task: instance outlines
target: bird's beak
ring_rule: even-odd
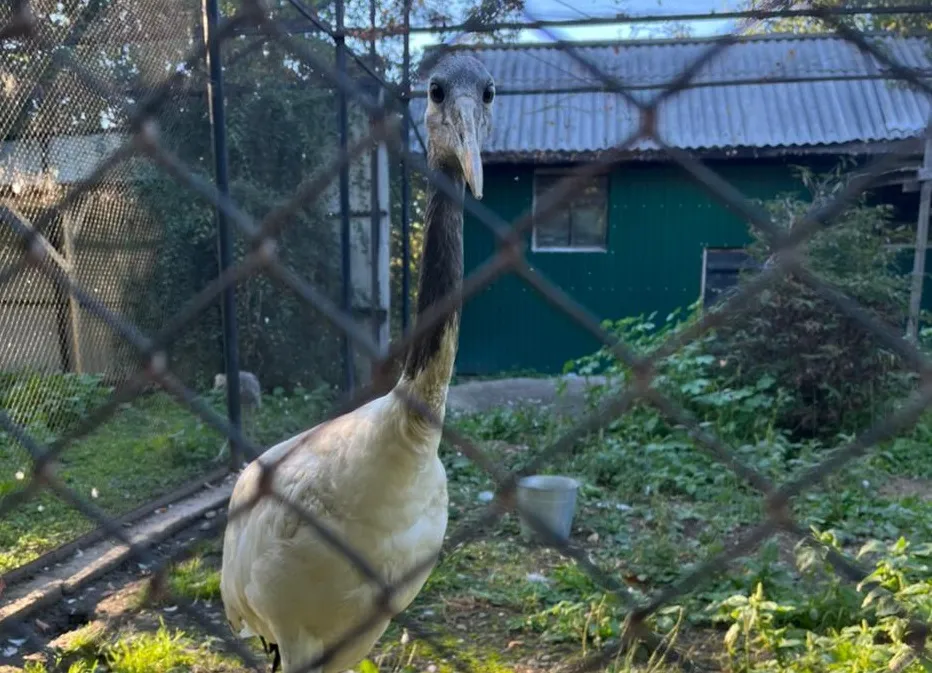
[[[457,148],[457,157],[461,165],[465,179],[475,199],[481,200],[483,195],[483,169],[480,152],[481,148],[481,142],[479,136],[479,114],[475,103],[471,98],[464,97],[457,100],[458,118],[461,125],[459,130],[461,141]]]

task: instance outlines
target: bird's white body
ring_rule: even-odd
[[[412,569],[438,553],[447,526],[448,500],[445,470],[437,455],[441,433],[425,425],[408,423],[403,400],[393,391],[348,414],[324,423],[268,449],[258,460],[267,465],[292,452],[274,471],[272,489],[313,516],[357,552],[387,583],[396,583]],[[224,541],[221,591],[227,616],[234,630],[244,636],[255,635],[280,645],[284,673],[310,662],[324,648],[340,640],[378,609],[379,588],[295,512],[267,494],[249,510],[228,523]],[[392,615],[384,614],[322,668],[323,673],[344,671],[362,660],[385,630]],[[242,472],[231,497],[231,513],[255,497],[261,471],[255,461]],[[393,597],[392,612],[396,614],[412,603],[428,577],[432,563]]]
[[[297,673],[335,644],[341,647],[316,673],[340,673],[366,657],[393,617],[414,601],[433,567],[446,531],[448,500],[445,471],[438,457],[441,432],[428,418],[442,422],[455,359],[460,313],[455,309],[430,325],[410,344],[397,388],[352,412],[321,424],[268,450],[242,472],[233,491],[224,542],[221,592],[227,616],[235,632],[245,636],[255,635],[278,647],[283,673]],[[480,148],[490,129],[494,82],[484,65],[472,56],[452,54],[435,67],[429,83],[429,102],[425,115],[428,131],[428,166],[445,173],[463,195],[467,183],[475,198],[481,198],[483,181]],[[425,218],[424,249],[417,297],[419,318],[463,284],[463,203],[429,186]],[[397,586],[390,606],[383,606],[381,588],[295,510],[304,511],[359,554],[384,583]],[[276,464],[269,483],[263,488],[261,464]],[[420,402],[431,413],[423,414],[408,407],[408,397]],[[344,639],[365,624],[365,632],[346,643]]]

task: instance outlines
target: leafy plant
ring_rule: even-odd
[[[763,652],[774,656],[779,666],[784,666],[791,655],[788,651],[799,645],[800,641],[788,637],[788,627],[776,627],[778,615],[791,611],[791,607],[765,598],[762,584],[758,584],[751,596],[735,595],[720,603],[720,609],[725,610],[732,623],[723,640],[724,646],[733,667],[740,656],[743,668],[750,670],[754,662]]]
[[[718,430],[737,437],[771,438],[784,431],[796,439],[811,438],[833,440],[840,434],[856,429],[908,390],[912,382],[893,353],[855,321],[845,316],[801,277],[792,273],[772,282],[750,309],[731,317],[715,330],[688,342],[661,360],[653,384]],[[822,278],[897,330],[902,326],[907,296],[907,279],[896,267],[895,252],[884,244],[897,240],[902,232],[891,223],[891,207],[867,205],[863,199],[844,210],[831,227],[823,228],[806,245],[807,264]],[[602,324],[636,353],[652,353],[665,340],[694,325],[700,314],[693,305],[684,318],[677,310],[661,322],[655,314],[624,318]],[[826,175],[816,175],[807,169],[799,169],[800,178],[811,194],[808,200],[794,194],[763,203],[775,222],[791,234],[809,210],[833,198],[844,187],[843,163]],[[629,384],[632,374],[606,347],[566,365],[565,369],[582,375],[605,374],[609,383],[594,390],[593,403]],[[764,233],[757,231],[750,251],[766,264],[770,250]]]
[[[927,544],[912,550],[904,538],[890,544],[872,541],[862,547],[859,556],[875,558],[875,571],[854,589],[848,585],[849,596],[856,596],[859,609],[849,611],[834,624],[801,624],[799,618],[805,616],[806,600],[804,593],[798,591],[793,598],[776,601],[769,597],[761,583],[749,594],[736,594],[716,603],[712,608],[720,619],[729,624],[723,643],[731,671],[748,673],[770,671],[800,673],[816,670],[868,673],[884,669],[914,671],[924,670],[919,662],[910,663],[913,655],[908,624],[908,614],[926,620],[932,605],[932,584],[929,580],[929,560],[932,554]],[[804,571],[809,572],[826,562],[824,553],[812,549],[802,555]],[[831,533],[815,531],[816,538],[831,548],[838,548],[838,541]],[[841,580],[835,579],[833,584],[839,587]]]
[[[788,393],[791,402],[780,408],[775,423],[798,437],[834,438],[840,433],[859,428],[876,413],[887,408],[891,399],[904,392],[906,383],[895,355],[857,322],[843,314],[798,274],[790,273],[771,283],[749,311],[730,318],[719,328],[712,349],[736,384],[752,385],[766,377]],[[809,268],[895,330],[902,327],[907,299],[907,279],[895,267],[895,252],[884,245],[900,235],[891,220],[891,207],[867,205],[863,198],[844,210],[831,226],[821,228],[804,248]],[[842,163],[834,171],[820,177],[805,169],[799,169],[800,178],[810,192],[810,200],[791,195],[762,204],[787,234],[794,232],[810,209],[830,201],[845,186]],[[756,230],[751,252],[765,263],[770,257],[764,233]]]
[[[83,419],[106,400],[112,389],[104,384],[100,375],[66,373],[62,374],[49,374],[21,371],[4,373],[0,378],[0,405],[15,423],[40,431],[44,429],[53,434],[65,432]]]
[[[653,379],[653,386],[682,404],[703,422],[715,425],[718,431],[741,438],[774,438],[775,422],[790,399],[773,376],[763,373],[753,380],[748,377],[737,378],[722,357],[715,354],[717,340],[714,334],[688,340],[687,344],[660,360]],[[610,331],[641,356],[652,353],[667,339],[690,327],[698,317],[698,305],[693,305],[686,318],[680,318],[680,311],[674,311],[659,325],[655,314],[645,315],[604,322],[603,327]],[[584,375],[600,374],[606,377],[606,384],[593,386],[589,394],[589,403],[596,406],[610,394],[616,394],[632,380],[633,372],[604,347],[598,351],[568,363],[563,370]],[[652,419],[645,420],[647,430],[663,432],[670,430],[669,425],[651,410]],[[620,427],[620,421],[608,429]]]

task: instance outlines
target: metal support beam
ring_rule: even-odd
[[[208,97],[215,166],[215,179],[218,192],[225,197],[229,194],[228,162],[222,66],[221,43],[215,37],[220,17],[218,0],[203,0],[203,14],[204,38],[207,45],[208,85]],[[229,421],[239,432],[241,428],[241,410],[237,321],[236,316],[235,289],[231,286],[222,291],[222,322],[224,363],[227,387],[227,405]],[[228,221],[221,208],[216,208],[219,256],[219,272],[223,272],[232,265],[233,253],[232,235]],[[230,457],[232,469],[237,470],[244,461],[242,445],[230,440]]]
[[[379,143],[374,143],[370,153],[370,255],[371,274],[370,303],[373,337],[375,343],[382,347],[381,332],[382,321],[380,317],[381,291],[380,266],[381,240],[381,229],[382,219],[380,197]],[[374,35],[377,27],[376,20],[376,0],[369,0],[369,12],[370,26]],[[375,69],[377,60],[377,52],[374,36],[369,42],[370,65]],[[379,87],[378,101],[381,106],[385,104],[385,90]]]
[[[69,368],[76,373],[84,373],[82,333],[81,326],[81,308],[77,297],[71,292],[67,292],[68,299],[67,320],[69,327]],[[62,220],[62,246],[66,272],[73,282],[77,283],[76,272],[75,268],[77,257],[74,238],[75,224],[75,219],[83,219],[83,207],[77,215],[72,209],[64,210]]]
[[[348,315],[352,314],[352,295],[353,285],[351,269],[351,232],[349,182],[349,166],[345,162],[340,170],[339,181],[339,194],[341,226],[342,310]],[[347,75],[347,57],[344,32],[345,10],[344,0],[337,0],[336,7],[335,56],[337,71],[342,78]],[[344,156],[348,151],[348,99],[345,90],[340,89],[338,100],[339,151]],[[355,387],[355,372],[352,345],[345,331],[342,335],[342,345],[344,372],[344,392],[351,393]]]
[[[406,333],[409,325],[410,307],[410,202],[411,198],[410,183],[410,167],[405,155],[402,155],[401,192],[401,251],[402,263],[401,294],[401,322],[402,332]],[[404,0],[403,15],[404,34],[403,40],[402,91],[402,101],[403,109],[401,129],[403,148],[409,149],[410,126],[409,122],[411,93],[410,76],[411,61],[410,50],[410,29],[411,0]]]
[[[932,182],[929,178],[932,167],[932,137],[927,136],[925,140],[923,162],[922,168],[919,172],[919,178],[921,182],[920,193],[920,198],[912,281],[907,328],[907,339],[917,342],[923,289],[925,277],[925,264],[927,252],[929,230],[930,204],[932,200]]]

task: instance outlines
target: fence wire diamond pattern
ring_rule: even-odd
[[[806,267],[800,248],[816,231],[826,226],[881,173],[900,162],[910,146],[905,141],[875,161],[828,204],[812,209],[787,235],[741,193],[688,153],[668,145],[657,123],[659,108],[686,88],[699,70],[714,59],[725,57],[736,36],[723,35],[652,100],[644,104],[618,79],[576,53],[572,45],[549,35],[563,50],[605,86],[640,110],[640,127],[630,137],[557,184],[545,197],[536,216],[544,217],[565,201],[586,178],[614,164],[637,140],[652,139],[713,196],[741,214],[748,223],[768,234],[772,262],[751,282],[688,329],[676,334],[650,356],[644,358],[608,332],[565,292],[527,265],[522,243],[535,218],[529,213],[509,224],[478,203],[464,200],[450,181],[430,171],[423,156],[407,150],[400,133],[400,116],[390,104],[384,107],[273,20],[259,0],[246,0],[238,13],[221,22],[210,39],[222,42],[247,29],[284,46],[292,55],[356,101],[376,119],[369,136],[353,144],[316,177],[303,183],[291,199],[258,222],[163,146],[154,116],[183,78],[182,67],[124,113],[133,137],[41,214],[31,219],[8,204],[0,206],[1,226],[18,237],[21,254],[16,263],[0,271],[3,285],[27,269],[38,270],[134,348],[140,365],[137,372],[117,388],[109,400],[69,434],[46,445],[0,410],[0,424],[33,458],[33,473],[26,488],[0,501],[0,516],[5,516],[47,488],[128,547],[137,561],[159,565],[152,584],[166,593],[164,570],[183,556],[159,564],[144,543],[131,541],[123,528],[90,501],[73,491],[56,474],[54,461],[74,443],[108,421],[120,406],[136,398],[150,382],[162,387],[182,405],[228,437],[251,460],[262,451],[225,418],[210,409],[167,368],[166,348],[227,289],[256,274],[266,274],[324,315],[375,363],[373,382],[346,399],[334,415],[349,411],[390,385],[387,365],[405,353],[410,344],[503,274],[515,274],[542,297],[598,339],[636,373],[628,387],[531,460],[524,472],[532,471],[567,452],[578,440],[622,416],[639,398],[649,401],[675,423],[686,427],[698,445],[761,492],[768,517],[729,546],[644,603],[635,602],[620,581],[593,563],[582,549],[562,541],[530,512],[523,512],[537,532],[629,607],[623,639],[614,649],[596,654],[575,669],[579,673],[606,665],[635,639],[655,648],[667,647],[644,625],[647,618],[671,600],[692,590],[779,531],[819,546],[791,517],[790,500],[873,447],[912,425],[932,401],[932,362],[918,349]],[[751,306],[760,292],[786,273],[792,273],[909,363],[923,381],[911,400],[807,472],[779,486],[740,461],[730,447],[691,418],[687,411],[652,386],[655,365],[685,344]],[[298,210],[321,195],[343,165],[359,157],[373,141],[390,143],[392,150],[496,234],[500,250],[429,311],[420,316],[415,328],[383,352],[359,323],[282,262],[276,239]],[[52,220],[121,165],[141,156],[223,212],[250,244],[251,252],[192,297],[156,334],[147,335],[81,286],[66,272],[46,237]],[[83,65],[72,50],[57,48],[57,35],[36,22],[28,1],[21,0],[3,12],[0,39],[26,40],[35,49],[44,51],[104,100],[125,108],[117,89]],[[279,500],[298,515],[382,591],[379,609],[388,609],[394,591],[440,557],[439,549],[394,586],[388,584],[352,549],[307,512],[271,487],[275,463],[263,466],[263,487],[252,502],[213,523],[219,528],[264,497]],[[481,537],[484,529],[517,505],[514,497],[518,475],[505,472],[474,443],[447,427],[443,437],[489,472],[499,487],[479,521],[454,533],[445,544],[455,546]],[[840,35],[874,57],[908,85],[932,94],[932,87],[839,20],[831,11],[811,11]],[[231,634],[203,617],[194,603],[175,595],[174,603],[209,633],[221,639],[250,665],[262,666]],[[380,616],[374,613],[303,669],[309,671],[321,666]],[[401,615],[395,618],[465,670],[470,667],[434,636]],[[828,558],[839,574],[857,583],[868,574],[842,555],[827,548]],[[926,657],[927,624],[912,620],[909,638],[915,657]],[[202,44],[184,59],[188,71],[204,64],[207,48]],[[440,421],[418,400],[408,397],[405,401],[437,425]],[[35,637],[28,624],[3,625],[18,637]],[[669,647],[666,655],[689,671],[694,663]]]

